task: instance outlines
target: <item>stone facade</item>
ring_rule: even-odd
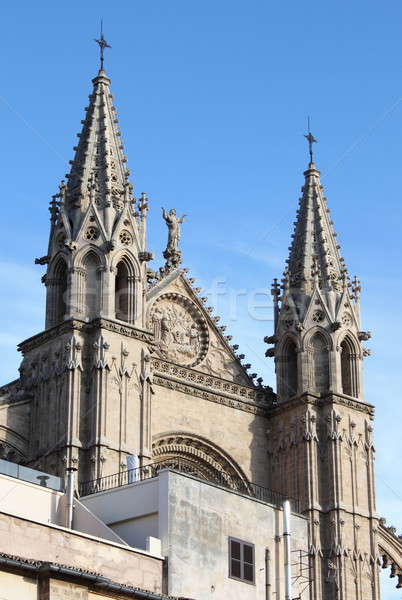
[[[50,203],[50,236],[47,254],[36,261],[48,266],[44,281],[47,291],[46,330],[19,344],[23,356],[19,379],[0,390],[0,445],[2,456],[59,476],[74,465],[82,482],[127,470],[127,456],[136,455],[141,466],[155,461],[162,467],[180,461],[209,480],[221,474],[273,488],[300,500],[304,515],[309,518],[310,600],[378,600],[378,565],[380,558],[374,488],[372,430],[373,408],[364,402],[361,363],[368,352],[361,343],[371,336],[360,328],[358,280],[350,284],[314,163],[307,170],[289,258],[282,286],[275,282],[272,290],[275,306],[275,332],[265,340],[274,345],[266,353],[276,359],[277,395],[251,378],[225,333],[181,264],[180,227],[183,222],[173,211],[163,213],[169,232],[164,265],[155,273],[147,267],[152,256],[146,245],[148,197],[134,198],[108,79],[102,68],[96,77],[70,173]],[[402,569],[402,560],[395,551],[391,559]]]

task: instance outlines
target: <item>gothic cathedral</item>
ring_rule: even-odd
[[[147,247],[147,196],[134,197],[110,88],[110,80],[102,68],[93,80],[93,88],[69,173],[50,203],[50,233],[47,254],[36,261],[46,267],[46,329],[19,344],[22,360],[19,379],[0,389],[0,445],[2,457],[58,476],[75,466],[81,483],[126,471],[129,456],[140,466],[151,464],[167,467],[179,464],[211,482],[221,478],[264,486],[298,500],[300,513],[308,519],[308,556],[311,571],[310,600],[379,600],[379,568],[384,562],[393,566],[395,575],[402,574],[402,545],[376,514],[373,463],[373,408],[363,398],[362,363],[368,351],[361,344],[371,336],[360,325],[359,280],[351,282],[340,252],[320,178],[311,154],[299,203],[289,258],[281,285],[275,281],[272,290],[275,314],[275,331],[263,333],[276,366],[276,394],[249,373],[237,352],[186,270],[181,267],[180,232],[183,219],[173,209],[162,212],[169,232],[164,266],[155,272],[147,266],[152,257]]]

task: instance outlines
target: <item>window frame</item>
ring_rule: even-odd
[[[229,578],[251,585],[255,585],[255,545],[252,543],[230,536],[228,539],[228,568],[229,566],[228,573]],[[232,554],[232,542],[240,543],[240,559],[233,559]],[[235,560],[240,563],[240,578],[232,574],[232,560]],[[252,564],[244,560],[244,547],[246,546],[252,549]],[[244,565],[246,564],[252,567],[252,581],[244,577]]]

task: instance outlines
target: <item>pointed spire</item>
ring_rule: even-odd
[[[132,186],[128,180],[129,171],[126,166],[126,162],[116,112],[110,91],[110,81],[103,69],[103,47],[109,47],[101,34],[99,42],[101,50],[101,69],[93,80],[93,91],[89,98],[89,105],[86,109],[86,117],[82,122],[83,128],[78,135],[79,141],[75,149],[75,158],[70,162],[71,166],[70,174],[66,175],[68,181],[65,192],[65,207],[74,224],[75,233],[78,228],[82,217],[92,200],[103,217],[105,224],[105,229],[109,232],[116,212],[121,212],[128,200],[132,201]]]
[[[312,144],[316,141],[310,131],[306,137],[309,143],[310,162],[309,167],[304,173],[305,179],[294,228],[293,239],[288,260],[287,275],[291,288],[307,293],[311,292],[317,282],[321,288],[329,291],[333,290],[338,292],[342,291],[343,281],[347,275],[343,260],[340,254],[333,223],[330,218],[330,214],[320,181],[320,173],[316,168],[313,161]]]

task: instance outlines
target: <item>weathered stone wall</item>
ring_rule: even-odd
[[[239,409],[220,403],[218,395],[213,402],[176,389],[154,385],[154,394],[152,398],[152,435],[154,440],[162,434],[179,432],[198,435],[215,444],[231,457],[239,466],[249,480],[264,486],[267,482],[267,453],[266,439],[267,421],[264,415],[248,411],[246,406],[244,410]],[[222,400],[227,402],[227,397]]]
[[[11,393],[1,394],[2,388],[0,390],[0,457],[14,462],[18,462],[28,456],[29,432],[29,426],[31,403],[29,399],[21,400],[16,400]]]
[[[109,542],[97,540],[79,533],[37,523],[0,512],[0,552],[37,560],[55,562],[79,569],[96,572],[122,584],[160,592],[162,585],[162,560],[139,552],[123,548]]]

